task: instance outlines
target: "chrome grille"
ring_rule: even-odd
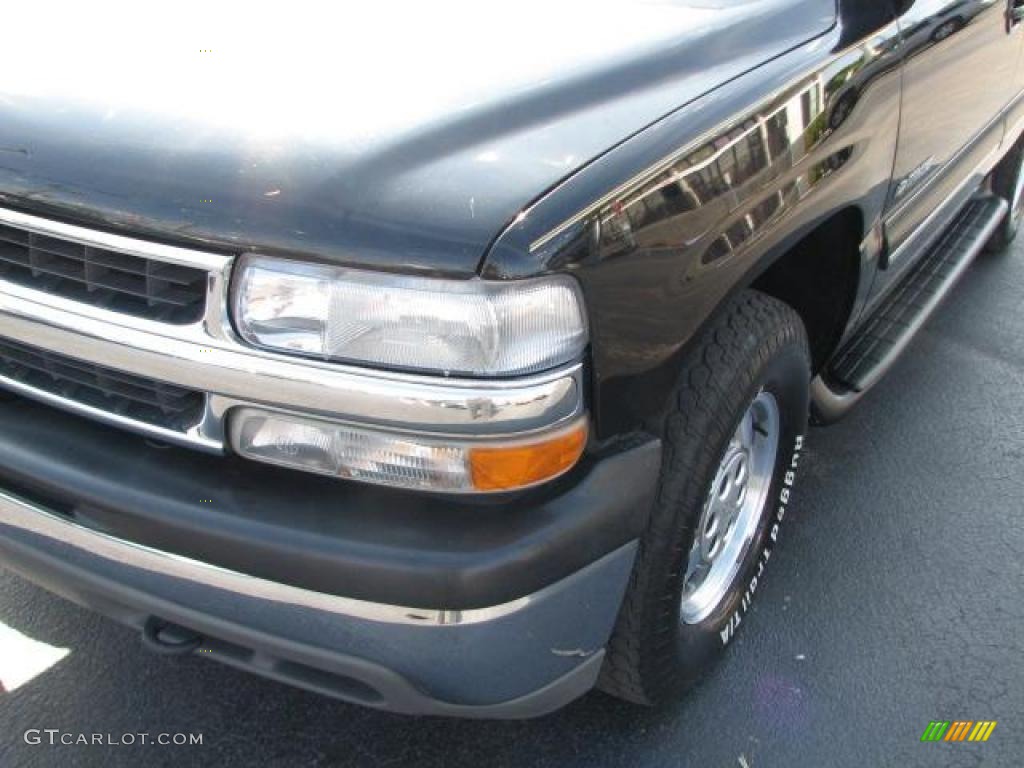
[[[0,225],[0,279],[120,313],[173,324],[188,324],[200,320],[205,309],[206,271],[99,248],[6,225]]]
[[[182,432],[199,423],[203,415],[206,400],[201,393],[145,378],[123,373],[104,367],[0,338],[0,388],[4,379],[76,403],[164,429]]]

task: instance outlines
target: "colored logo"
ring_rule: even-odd
[[[940,741],[961,742],[965,741],[978,742],[988,741],[998,721],[931,721],[921,737],[921,742],[933,742]]]

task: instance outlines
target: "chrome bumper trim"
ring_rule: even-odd
[[[582,414],[582,366],[577,363],[552,372],[513,379],[497,380],[457,379],[385,372],[288,356],[251,348],[237,339],[227,314],[231,257],[158,244],[86,229],[0,208],[0,223],[112,250],[208,270],[206,313],[201,323],[183,326],[169,325],[115,313],[0,280],[0,336],[41,349],[208,394],[206,413],[201,423],[185,433],[172,432],[107,413],[0,378],[1,385],[74,412],[160,439],[208,451],[224,450],[225,420],[234,405],[251,404],[332,418],[367,426],[432,435],[470,436],[484,439],[528,434],[560,427]]]
[[[383,623],[444,626],[477,624],[517,613],[555,588],[557,584],[535,593],[501,605],[471,610],[420,609],[376,603],[316,592],[259,578],[147,547],[83,527],[9,494],[0,491],[0,527],[9,528],[67,546],[100,558],[154,574],[183,580],[243,597],[286,604],[332,614]]]

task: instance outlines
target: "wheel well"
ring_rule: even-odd
[[[814,372],[818,373],[834,352],[846,328],[857,295],[860,273],[860,245],[864,237],[863,218],[858,209],[847,209],[836,214],[819,225],[777,260],[753,283],[752,287],[787,303],[800,315],[808,334]]]

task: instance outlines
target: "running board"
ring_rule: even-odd
[[[975,257],[984,247],[1007,214],[1008,204],[995,196],[982,196],[971,200],[938,240],[837,354],[830,365],[827,385],[821,377],[815,380],[814,393],[816,415],[823,421],[834,421],[885,375],[950,291]]]

